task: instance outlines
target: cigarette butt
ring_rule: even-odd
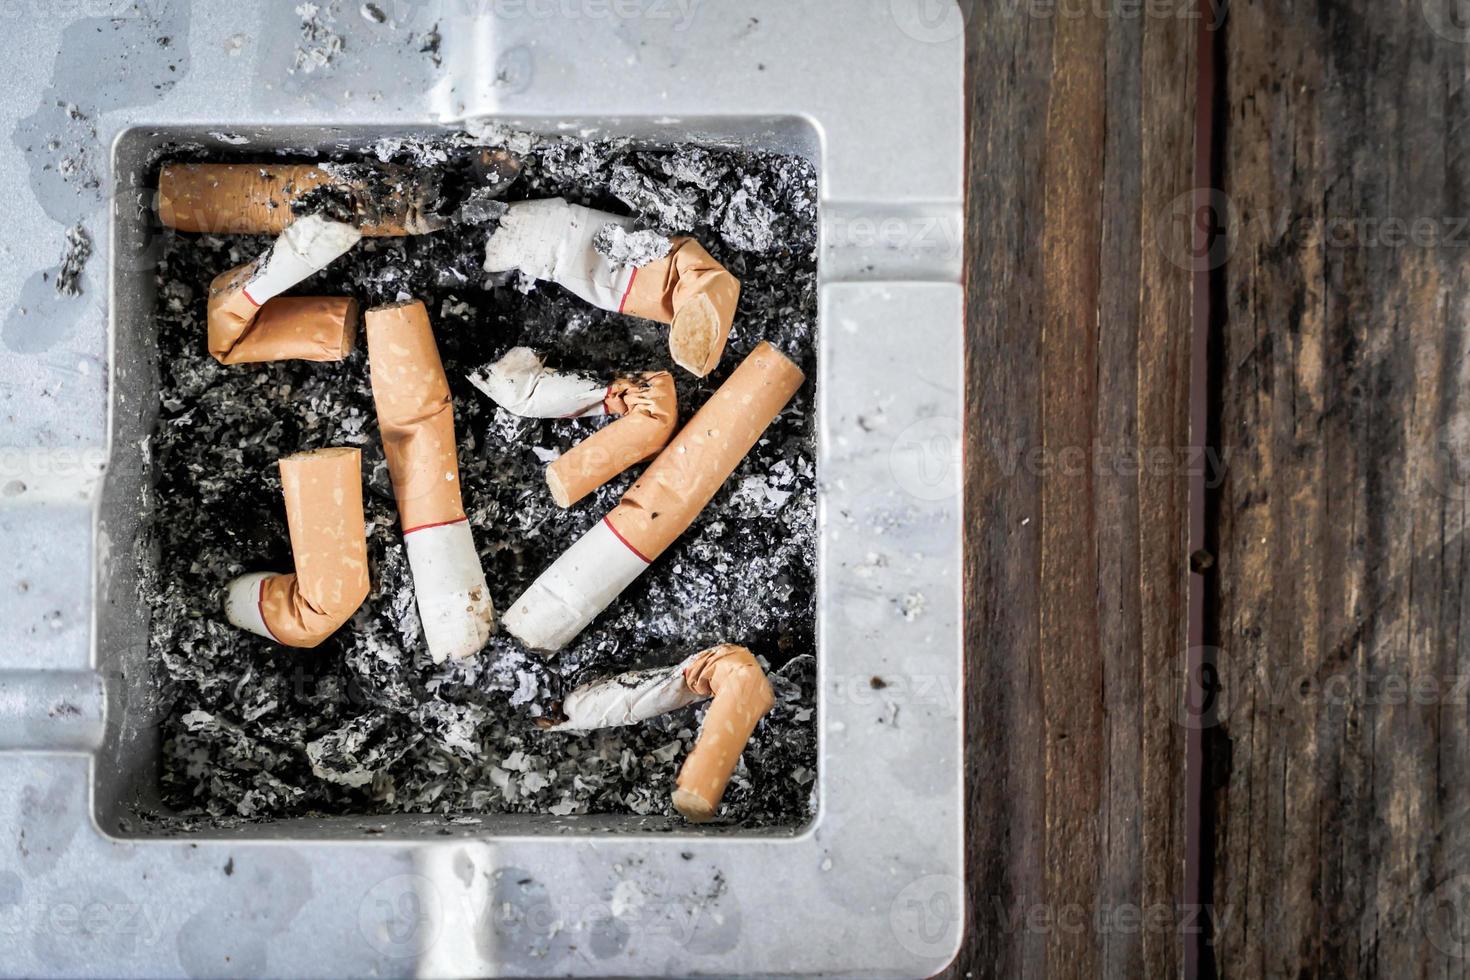
[[[499,406],[520,416],[543,418],[580,418],[611,414],[623,416],[569,450],[549,466],[545,475],[554,501],[566,508],[636,463],[649,459],[668,442],[677,422],[677,390],[669,372],[655,372],[619,377],[608,384],[580,373],[549,370],[541,356],[529,348],[517,346],[492,364],[470,375],[469,380]]]
[[[445,226],[445,219],[433,211],[433,189],[419,180],[415,169],[387,164],[344,167],[291,164],[168,164],[160,170],[157,209],[163,225],[182,231],[218,234],[279,234],[295,220],[294,208],[323,198],[368,236],[398,236],[433,232]]]
[[[633,270],[620,312],[670,324],[670,352],[676,364],[700,378],[708,375],[718,363],[723,353],[733,321],[740,290],[740,282],[714,260],[698,242],[686,237],[673,239],[674,248],[667,257]]]
[[[714,260],[699,243],[688,237],[674,238],[669,255],[638,267],[613,262],[594,248],[594,239],[604,225],[613,224],[631,231],[632,219],[571,204],[560,198],[513,203],[487,244],[485,267],[490,273],[516,269],[533,278],[554,281],[596,307],[671,324],[670,349],[675,363],[699,377],[706,376],[718,363],[727,341],[739,295],[740,282]]]
[[[280,460],[279,465],[295,570],[290,574],[255,573],[237,578],[226,588],[225,615],[232,624],[290,647],[311,648],[320,644],[350,618],[365,599],[370,588],[361,489],[361,463],[358,449],[335,447],[295,454]]]
[[[713,696],[695,746],[686,759],[678,775],[672,801],[676,809],[692,822],[706,822],[715,815],[729,780],[752,733],[760,720],[774,706],[774,694],[763,670],[748,649],[739,646],[721,645],[701,653],[683,673],[692,693]]]
[[[610,412],[622,416],[574,446],[547,467],[546,479],[554,501],[563,508],[569,507],[631,466],[650,458],[668,443],[677,422],[677,394],[672,375],[667,372],[653,372],[615,380],[608,389],[605,401]]]
[[[450,392],[423,302],[413,301],[370,308],[365,317],[371,384],[427,645],[434,662],[467,656],[482,648],[495,626],[493,605],[462,503]]]
[[[349,225],[313,215],[299,219],[283,231],[272,247],[254,261],[221,274],[211,283],[207,311],[209,352],[222,363],[233,364],[292,359],[323,361],[340,360],[349,353],[357,330],[358,306],[350,298],[276,297],[346,253],[361,237],[359,231]]]
[[[531,649],[559,651],[612,602],[640,573],[686,530],[801,385],[804,377],[799,367],[764,341],[753,351],[655,459],[610,513],[576,542],[514,602],[505,617],[505,628]]]

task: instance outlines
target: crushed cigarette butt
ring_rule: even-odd
[[[666,445],[677,423],[677,391],[669,372],[651,372],[617,378],[606,384],[583,374],[548,370],[542,357],[529,348],[519,347],[468,377],[473,384],[503,408],[520,416],[542,418],[578,418],[605,415],[622,416],[552,461],[546,472],[547,483],[557,505],[567,508],[635,464],[650,458]]]
[[[633,228],[633,220],[569,203],[559,197],[511,204],[487,243],[484,269],[491,274],[516,270],[535,279],[554,281],[598,308],[670,324],[670,351],[675,363],[699,377],[709,374],[718,363],[727,341],[739,295],[740,283],[691,238],[672,238],[669,251],[643,265],[620,262],[613,256],[643,257],[657,252]],[[638,247],[618,248],[630,240],[639,241]]]
[[[350,353],[357,329],[358,305],[349,297],[279,297],[284,292],[324,268],[352,248],[362,235],[355,227],[312,214],[291,223],[266,252],[252,262],[220,273],[210,285],[207,315],[209,351],[216,359],[225,364],[255,363],[291,359],[335,362]]]
[[[692,693],[713,697],[695,746],[680,769],[672,799],[674,807],[692,822],[705,822],[713,817],[747,742],[759,721],[774,705],[774,694],[765,673],[747,648],[730,645],[724,645],[705,651],[683,674]]]
[[[318,646],[351,617],[367,596],[370,586],[361,487],[361,458],[358,449],[338,447],[298,453],[281,460],[279,466],[295,571],[289,574],[253,573],[238,577],[228,585],[225,598],[225,616],[234,625],[288,646],[307,648]]]
[[[713,696],[696,744],[680,770],[672,802],[677,810],[694,823],[712,819],[746,744],[759,721],[775,705],[774,693],[762,667],[746,647],[723,644],[704,650],[674,666],[630,672],[582,685],[566,696],[561,705],[562,720],[542,725],[548,730],[581,732],[637,724]]]

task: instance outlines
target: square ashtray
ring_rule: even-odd
[[[20,845],[0,862],[0,973],[36,976],[930,975],[950,961],[962,935],[961,535],[963,46],[958,10],[917,0],[875,0],[833,17],[818,4],[709,5],[683,2],[227,4],[144,1],[71,5],[66,16],[20,12],[9,28],[20,60],[5,98],[21,121],[0,176],[19,215],[0,294],[26,312],[3,325],[0,377],[8,423],[0,440],[0,525],[17,568],[0,601],[17,640],[0,651],[0,820]],[[188,141],[222,152],[321,151],[492,125],[515,131],[799,153],[820,176],[816,383],[818,759],[814,814],[806,824],[756,830],[678,826],[655,833],[633,816],[488,814],[476,823],[413,815],[385,818],[302,818],[187,835],[138,830],[126,807],[156,775],[159,732],[135,550],[147,516],[148,446],[159,399],[146,178],[158,148]],[[69,289],[58,293],[49,263],[65,252]]]

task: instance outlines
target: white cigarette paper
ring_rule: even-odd
[[[494,631],[494,611],[485,577],[473,539],[471,526],[467,520],[444,525],[425,527],[406,532],[403,538],[414,585],[418,608],[427,646],[435,663],[466,657],[480,650]]]
[[[286,291],[327,266],[351,249],[363,237],[359,230],[346,223],[334,221],[318,214],[299,218],[283,231],[269,251],[258,260],[258,268],[245,287],[247,298],[258,305]]]
[[[546,726],[551,731],[584,731],[633,725],[671,712],[708,697],[692,690],[686,682],[685,671],[699,656],[695,654],[672,666],[624,673],[580,686],[565,697],[561,705],[562,721]]]
[[[603,310],[618,312],[634,274],[634,266],[616,264],[595,249],[594,238],[604,224],[615,224],[632,231],[634,220],[574,204],[558,198],[513,203],[488,242],[484,266],[487,272],[503,272],[515,269],[535,279],[554,281],[589,303]]]
[[[625,544],[604,517],[562,554],[519,598],[503,617],[503,623],[510,633],[534,649],[557,651],[577,636],[583,628],[606,609],[650,564]]]
[[[577,418],[607,415],[605,401],[610,385],[582,374],[548,369],[542,356],[529,347],[515,347],[485,370],[469,376],[471,383],[501,407],[515,415],[531,418]]]

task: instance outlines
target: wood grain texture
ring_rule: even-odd
[[[967,752],[969,934],[951,976],[1178,976],[1182,960],[1185,729],[1176,722],[1186,633],[1187,469],[1179,450],[1187,444],[1191,280],[1187,252],[1177,253],[1179,198],[1191,188],[1195,21],[1179,17],[1067,15],[1002,1],[969,11],[969,194],[967,220]]]
[[[1224,281],[1220,437],[1228,469],[1219,505],[1219,658],[1224,699],[1208,750],[1217,768],[1215,854],[1216,958],[1223,976],[1440,977],[1470,973],[1470,762],[1466,716],[1470,653],[1460,625],[1466,606],[1466,466],[1470,459],[1465,269],[1470,258],[1466,32],[1438,0],[1392,3],[1355,0],[1316,5],[1277,0],[1234,2],[1227,25],[1223,178],[1237,233]]]

